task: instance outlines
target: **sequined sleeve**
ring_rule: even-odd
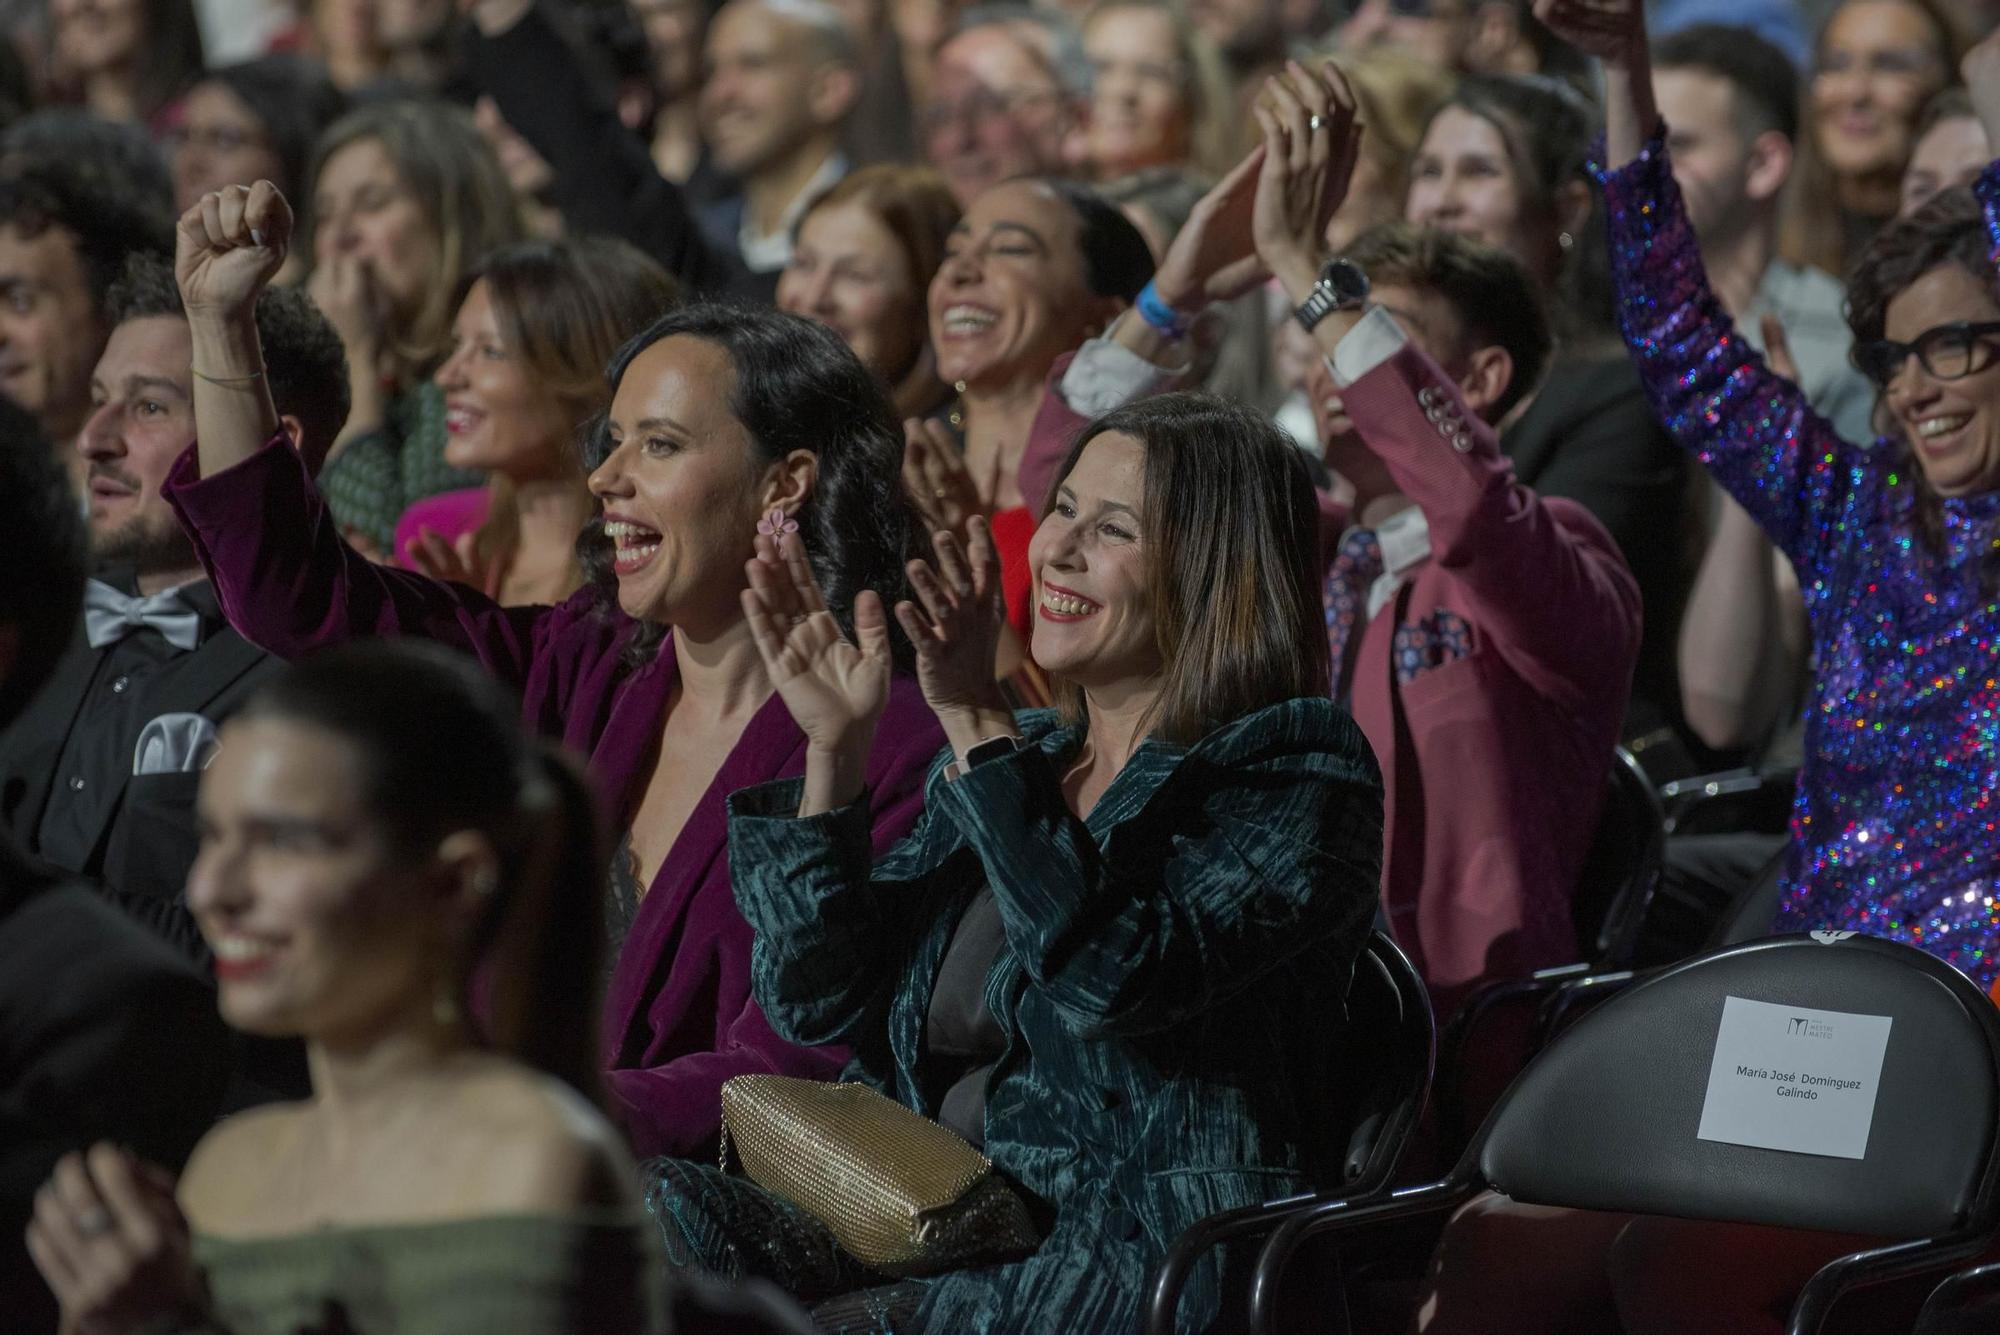
[[[1988,165],[1974,184],[1973,189],[1981,204],[1988,230],[1991,255],[1996,266],[2000,268],[2000,158]],[[1996,299],[2000,299],[2000,292],[1996,292]]]
[[[1772,373],[1737,329],[1710,289],[1668,156],[1663,125],[1635,160],[1613,171],[1597,170],[1604,188],[1619,325],[1656,413],[1678,443],[1696,456],[1802,569],[1814,567],[1816,555],[1856,509],[1874,506],[1881,491],[1866,448],[1840,440],[1832,425],[1812,411],[1798,386]]]

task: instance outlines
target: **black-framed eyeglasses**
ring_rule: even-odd
[[[1913,353],[1928,373],[1940,381],[1962,379],[1991,365],[1997,354],[1989,341],[2000,335],[2000,321],[1956,322],[1932,327],[1909,344],[1885,339],[1858,345],[1853,352],[1856,366],[1879,388],[1889,385]]]

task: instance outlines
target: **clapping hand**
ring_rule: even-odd
[[[1156,289],[1169,306],[1190,311],[1241,295],[1270,277],[1269,260],[1258,243],[1259,209],[1269,212],[1274,197],[1309,204],[1315,219],[1312,235],[1316,238],[1345,198],[1358,136],[1349,95],[1345,123],[1332,119],[1333,88],[1348,88],[1332,61],[1326,61],[1319,76],[1293,61],[1259,99],[1277,109],[1275,88],[1282,82],[1292,88],[1292,104],[1307,108],[1297,119],[1304,138],[1296,155],[1290,149],[1274,155],[1270,138],[1259,144],[1199,202],[1163,257],[1155,278]],[[1316,132],[1309,127],[1312,114],[1322,115],[1322,128]]]
[[[919,683],[927,701],[951,738],[961,731],[976,730],[982,714],[1005,708],[996,684],[997,651],[1006,622],[1000,559],[986,519],[975,516],[969,523],[963,548],[957,536],[944,530],[932,534],[937,566],[920,559],[909,562],[908,572],[916,600],[898,602],[894,613],[916,651]]]
[[[262,179],[249,187],[236,185],[206,194],[182,215],[176,230],[175,275],[184,303],[191,316],[205,314],[232,316],[252,310],[257,296],[282,267],[288,254],[294,219],[288,203],[273,184]]]
[[[64,1331],[77,1335],[118,1335],[178,1316],[196,1316],[203,1305],[202,1283],[192,1260],[189,1230],[166,1174],[107,1144],[98,1144],[86,1154],[65,1155],[35,1199],[34,1215],[26,1233],[26,1248],[61,1305]]]
[[[774,686],[814,751],[864,760],[888,697],[892,664],[888,623],[880,597],[870,590],[859,594],[852,609],[857,642],[850,642],[826,605],[797,533],[784,533],[775,538],[759,534],[755,539],[756,557],[746,564],[750,584],[740,598],[754,640]]]
[[[1252,212],[1252,241],[1264,264],[1299,301],[1316,280],[1323,237],[1329,219],[1345,199],[1358,156],[1362,130],[1355,95],[1343,72],[1330,60],[1316,74],[1294,60],[1281,75],[1273,77],[1253,110],[1264,135],[1263,156]]]

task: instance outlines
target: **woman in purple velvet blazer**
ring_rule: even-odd
[[[624,348],[609,369],[613,405],[591,441],[591,488],[602,509],[579,541],[590,585],[558,607],[503,607],[469,588],[371,564],[346,547],[302,464],[281,442],[250,314],[255,295],[285,259],[291,211],[270,184],[210,194],[179,223],[177,269],[194,337],[198,439],[166,487],[232,622],[249,639],[285,657],[364,635],[424,635],[469,652],[521,692],[524,722],[582,752],[625,834],[606,901],[576,905],[576,912],[607,912],[624,938],[609,985],[601,1034],[613,1106],[640,1154],[702,1155],[717,1134],[721,1083],[746,1071],[831,1078],[846,1054],[781,1041],[750,995],[750,933],[732,900],[724,802],[734,790],[804,772],[808,742],[776,695],[747,629],[741,601],[756,533],[796,532],[838,618],[850,623],[853,596],[863,588],[902,588],[914,530],[900,486],[901,443],[882,392],[835,334],[806,320],[766,311],[698,306],[668,314]],[[908,674],[899,672],[867,770],[877,855],[896,843],[920,813],[925,766],[944,744],[940,728]]]

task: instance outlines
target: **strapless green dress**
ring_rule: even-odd
[[[538,1335],[652,1335],[663,1327],[661,1275],[655,1250],[635,1222],[611,1217],[507,1216],[434,1223],[325,1229],[303,1234],[245,1240],[196,1235],[194,1257],[208,1278],[211,1322],[182,1328],[190,1335]]]

